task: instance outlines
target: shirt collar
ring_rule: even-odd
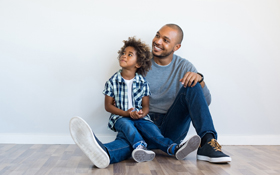
[[[143,81],[141,82],[145,82],[144,78],[142,77],[144,76],[142,76],[137,73],[136,73],[133,81],[138,82]],[[122,69],[120,69],[117,73],[116,80],[119,82],[125,82],[122,76],[121,77],[121,73]]]

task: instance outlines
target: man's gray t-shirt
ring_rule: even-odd
[[[166,113],[173,103],[181,87],[183,86],[179,80],[188,72],[193,72],[197,73],[196,69],[191,62],[178,56],[174,54],[171,63],[165,66],[158,65],[152,58],[152,67],[145,77],[149,84],[151,93],[150,98],[149,112],[160,113]],[[204,86],[203,91],[207,104],[209,105],[211,101],[211,95],[206,85]]]

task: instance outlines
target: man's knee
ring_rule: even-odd
[[[183,85],[181,89],[183,91],[195,91],[202,90],[202,88],[200,84],[198,82],[195,86],[192,87],[190,86],[185,87]]]
[[[203,93],[201,85],[198,83],[193,87],[181,87],[180,91],[179,91],[178,95],[183,95],[181,94],[186,95],[191,95],[202,94],[203,96]]]

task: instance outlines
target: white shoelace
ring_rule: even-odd
[[[141,144],[140,144],[134,149],[145,149],[145,147]]]

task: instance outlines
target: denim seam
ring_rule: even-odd
[[[161,126],[165,126],[163,125],[167,122],[165,119],[168,115],[170,110],[171,111],[174,107],[174,105],[172,105],[170,109],[169,107],[169,109],[165,116],[164,117],[163,121],[162,122]],[[172,103],[175,104],[175,102],[176,102],[181,98],[175,98],[175,101]],[[163,133],[165,132],[164,130]],[[163,127],[165,128],[167,127]],[[178,95],[179,95],[179,94],[178,93]]]
[[[179,91],[179,98],[176,98],[176,101],[172,102],[175,103],[176,102],[177,104],[178,99],[182,105],[185,106],[189,109],[190,106],[187,105],[187,107],[186,104],[189,104],[186,99],[187,98],[183,98],[186,96],[186,90],[185,90],[182,92]],[[186,136],[188,132],[188,129],[186,132],[178,137],[177,136],[177,141],[176,139],[174,142],[177,143],[181,137],[181,136],[185,135]],[[172,104],[172,108],[169,109],[170,112],[174,107]],[[185,101],[185,104],[180,101],[183,100]],[[168,114],[167,112],[166,117]],[[190,113],[189,114],[190,116]]]
[[[182,97],[186,97],[182,99],[185,101],[185,104],[182,105],[186,106],[189,110],[190,108],[190,105],[188,104],[190,104],[187,99],[186,96],[187,93],[186,92],[187,89],[181,94],[185,96]],[[192,124],[194,127],[195,128],[197,127],[195,125],[192,121],[192,119],[190,111],[189,111],[189,115],[191,119]]]
[[[115,151],[120,150],[125,148],[132,147],[130,145],[128,146],[123,147],[116,149],[108,149],[106,146],[107,150],[111,151]]]
[[[211,131],[206,131],[201,137],[200,135],[201,139],[205,134],[210,133],[211,133],[215,136],[213,137],[216,137],[217,140],[217,135],[214,135],[216,134]],[[187,105],[188,109],[190,109],[190,107],[187,98],[182,99],[185,100],[185,101]],[[195,123],[192,122],[192,124],[196,130],[196,128],[197,128],[195,124]],[[186,96],[186,91],[183,92],[184,96]],[[191,115],[191,113],[189,112],[190,117]],[[191,120],[192,121],[192,117]]]
[[[185,91],[181,94],[183,94],[185,98],[182,99],[185,101],[185,106],[189,109],[190,109],[190,105],[188,104],[190,104],[187,99],[186,96],[186,91]],[[192,124],[196,130],[196,126],[192,121],[192,116],[190,111],[189,110],[189,115],[191,119]]]

